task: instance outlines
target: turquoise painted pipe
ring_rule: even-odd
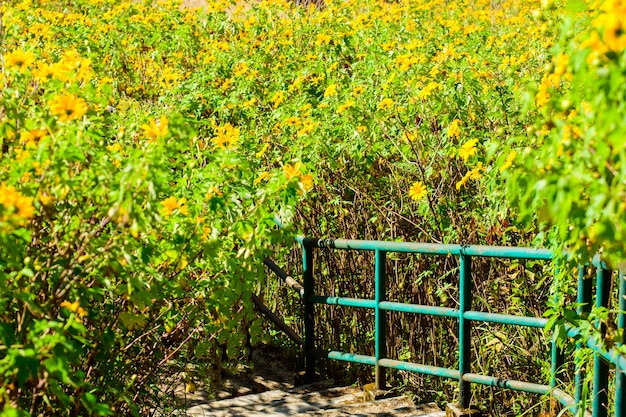
[[[471,373],[463,374],[463,380],[469,382],[490,386],[495,386],[514,390],[521,391],[543,395],[550,393],[551,389],[548,385],[544,385],[514,380],[510,380],[496,377],[476,374]]]
[[[585,279],[584,265],[578,265],[578,277],[577,300],[578,305],[577,312],[579,316],[586,316],[591,311],[592,299],[592,279]],[[578,410],[578,404],[581,404],[583,400],[583,390],[585,382],[585,369],[577,365],[575,375],[575,395],[574,399],[575,405],[573,411],[575,414]],[[584,345],[580,340],[576,344],[576,350],[582,349]]]
[[[464,313],[465,319],[475,321],[495,323],[538,328],[545,328],[548,321],[547,319],[541,318],[522,316],[507,315],[503,314],[472,311],[468,311]]]
[[[375,308],[376,304],[375,300],[357,299],[356,298],[340,297],[314,295],[309,297],[309,302],[317,304],[336,305],[371,309]]]
[[[603,361],[599,352],[594,352],[592,406],[592,413],[593,417],[608,417],[608,376],[609,368],[607,363]],[[596,284],[596,308],[608,306],[610,291],[610,285],[611,271],[603,268],[604,264],[600,263],[597,269]],[[597,319],[595,325],[604,336],[606,331],[605,326]]]
[[[457,309],[434,306],[419,305],[385,301],[379,303],[379,308],[383,310],[400,312],[409,313],[430,315],[442,317],[458,318],[459,311]]]
[[[459,374],[458,370],[433,366],[413,363],[389,359],[382,359],[378,361],[379,365],[390,368],[406,371],[414,372],[458,380],[459,378]]]
[[[376,361],[375,376],[376,389],[383,390],[386,388],[386,369],[379,364],[379,360],[387,357],[386,344],[386,336],[387,328],[386,311],[380,309],[380,303],[386,301],[386,252],[377,250],[375,252],[375,344],[375,357]]]
[[[462,408],[469,408],[471,397],[471,384],[463,379],[464,375],[471,372],[471,321],[466,319],[465,314],[472,309],[472,280],[471,276],[472,266],[472,257],[461,253],[459,261],[459,325],[458,329],[459,341],[459,402]]]
[[[414,253],[436,255],[462,255],[481,257],[493,257],[515,259],[526,259],[551,260],[553,257],[553,253],[546,249],[541,249],[518,247],[508,247],[473,245],[443,244],[404,242],[376,241],[340,239],[321,239],[305,238],[300,236],[295,239],[302,244],[310,248],[324,248],[350,250],[355,250],[374,251],[379,250],[387,252]]]
[[[317,350],[313,352],[316,357],[325,358],[336,360],[363,364],[375,366],[376,364],[376,360],[374,356],[363,355],[347,353],[338,351],[327,351]]]

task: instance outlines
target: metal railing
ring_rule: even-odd
[[[609,366],[616,367],[614,407],[616,417],[626,417],[626,356],[620,354],[617,347],[605,351],[591,338],[584,340],[575,328],[567,327],[568,336],[576,339],[576,349],[587,347],[594,351],[593,387],[591,398],[592,411],[577,409],[583,397],[584,369],[576,369],[574,397],[556,386],[564,359],[554,336],[551,343],[551,375],[549,384],[539,384],[471,373],[471,344],[470,329],[473,322],[484,322],[545,329],[549,321],[545,318],[531,317],[472,311],[472,261],[473,257],[551,261],[554,255],[549,250],[518,247],[505,247],[470,245],[461,245],[332,239],[315,239],[298,237],[303,253],[303,285],[301,286],[268,259],[265,264],[301,294],[304,310],[304,338],[296,341],[303,345],[306,375],[313,376],[315,372],[315,358],[322,358],[359,363],[375,366],[377,388],[382,389],[386,386],[386,368],[408,371],[458,380],[459,384],[459,404],[465,408],[469,407],[471,394],[470,383],[474,383],[551,396],[557,400],[572,413],[604,417],[608,416]],[[388,252],[449,256],[459,256],[459,297],[458,308],[450,308],[393,302],[386,299],[386,256]],[[458,319],[459,360],[458,369],[440,367],[389,359],[386,350],[386,311],[409,313],[454,318]],[[372,251],[375,255],[375,299],[361,299],[320,295],[315,293],[313,251],[319,248],[356,251]],[[314,304],[349,306],[374,310],[375,324],[375,356],[370,356],[344,352],[319,350],[315,348]],[[611,279],[614,273],[598,260],[593,260],[597,273],[595,283],[596,307],[607,307],[609,300]],[[583,268],[579,268],[577,301],[579,314],[583,315],[591,311],[593,292],[593,280],[584,278]],[[619,273],[619,311],[616,326],[623,336],[617,346],[626,343],[626,277]],[[596,320],[595,326],[605,333],[604,325]]]

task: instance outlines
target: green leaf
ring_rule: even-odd
[[[147,323],[147,317],[146,315],[129,312],[120,313],[119,318],[122,323],[126,329],[131,330],[137,330],[143,328]]]

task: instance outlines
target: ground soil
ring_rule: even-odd
[[[205,386],[205,382],[194,377],[192,387],[189,386],[189,381],[184,372],[177,372],[161,385],[161,397],[164,401],[159,408],[162,413],[166,409],[185,409],[217,399],[224,399],[273,390],[283,390],[293,388],[298,377],[301,366],[301,360],[296,355],[293,350],[266,345],[260,345],[252,349],[249,363],[242,363],[231,372],[227,371],[222,371],[222,379],[212,386]],[[197,368],[189,370],[189,374],[202,374]]]

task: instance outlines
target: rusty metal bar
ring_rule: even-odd
[[[298,344],[302,346],[304,345],[304,339],[302,338],[289,326],[278,316],[262,303],[259,298],[256,294],[252,294],[251,298],[257,310],[270,320],[276,327],[282,331],[293,341]]]
[[[264,265],[268,267],[271,270],[286,283],[289,287],[295,291],[302,297],[304,296],[304,287],[298,282],[290,276],[288,274],[269,258],[264,258]]]

